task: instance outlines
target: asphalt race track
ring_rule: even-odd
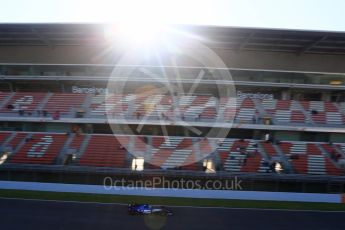
[[[63,202],[28,200],[6,199],[0,199],[0,212],[1,224],[0,229],[10,230],[11,229],[36,229],[34,230],[47,229],[51,230],[60,229],[90,229],[94,230],[109,229],[206,229],[230,229],[251,230],[255,229],[274,230],[296,230],[300,229],[323,230],[337,229],[341,230],[345,230],[345,212],[327,212],[266,210],[203,208],[177,207],[170,207],[175,215],[170,217],[148,216],[129,216],[125,205],[88,203]]]

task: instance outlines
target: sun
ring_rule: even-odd
[[[163,40],[167,29],[167,25],[147,20],[140,22],[131,22],[131,21],[119,23],[111,25],[107,25],[104,30],[104,34],[105,38],[111,42],[115,42],[116,43],[120,42],[126,45],[137,48],[154,46],[158,42]]]

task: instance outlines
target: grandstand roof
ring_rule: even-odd
[[[308,53],[321,54],[336,54],[345,55],[345,33],[325,31],[311,31],[291,30],[252,28],[226,27],[204,26],[184,26],[180,25],[175,27],[193,33],[204,38],[203,41],[210,47],[214,49],[225,49],[237,51],[249,50],[250,51],[263,51],[286,52],[300,54]],[[99,24],[0,24],[0,46],[79,46],[81,45],[94,46],[106,45],[106,40],[103,35],[103,26]]]

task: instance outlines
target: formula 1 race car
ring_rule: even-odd
[[[169,216],[173,215],[172,211],[163,206],[158,206],[156,207],[151,205],[145,204],[129,204],[128,207],[128,214],[133,215],[149,215],[151,214],[156,215]]]

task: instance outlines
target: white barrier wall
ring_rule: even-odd
[[[314,202],[333,203],[342,203],[342,194],[329,194],[307,193],[272,192],[243,191],[221,190],[207,190],[195,189],[191,190],[185,189],[169,189],[155,188],[150,189],[146,188],[114,187],[106,187],[98,185],[63,184],[53,183],[24,182],[6,181],[0,181],[0,189],[26,190],[35,191],[64,192],[86,193],[93,194],[124,195],[152,196],[167,197],[196,198],[219,199],[255,200],[276,201]]]

